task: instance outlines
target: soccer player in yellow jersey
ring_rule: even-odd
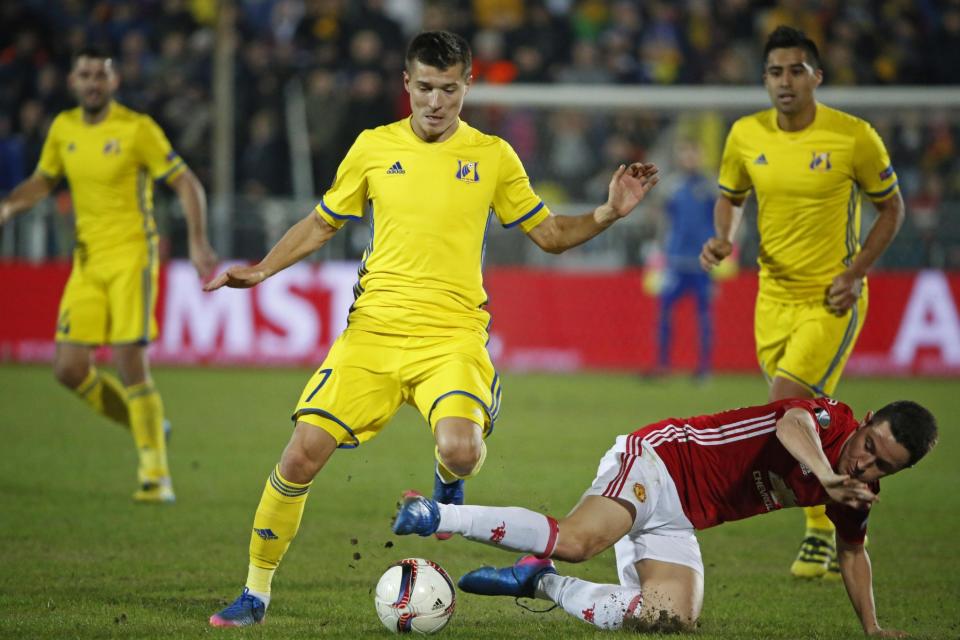
[[[152,181],[163,180],[175,190],[188,221],[191,259],[202,277],[208,275],[216,266],[216,257],[205,236],[205,197],[201,184],[175,152],[159,127],[151,118],[112,101],[119,82],[109,55],[90,47],[76,55],[69,79],[80,106],[59,114],[51,125],[36,171],[0,203],[0,224],[29,209],[49,194],[62,178],[68,179],[75,209],[76,237],[72,271],[61,300],[56,331],[55,377],[96,411],[130,429],[139,455],[138,488],[133,499],[150,504],[174,501],[166,451],[163,403],[150,377],[146,346],[158,334],[154,315],[158,276],[157,233],[152,214]],[[102,344],[110,344],[120,380],[94,366],[93,349]]]
[[[458,119],[471,78],[471,52],[463,37],[442,31],[422,33],[413,39],[407,52],[404,82],[413,112],[410,118],[361,133],[338,169],[336,179],[313,212],[293,226],[258,265],[229,268],[206,287],[251,287],[322,247],[347,220],[369,217],[374,232],[362,261],[347,329],[336,340],[324,362],[308,382],[295,409],[293,436],[267,481],[253,523],[246,587],[234,603],[209,618],[213,626],[244,626],[262,622],[269,601],[272,577],[297,531],[311,481],[338,447],[353,448],[373,438],[405,402],[415,406],[435,433],[437,463],[434,497],[444,503],[463,503],[463,479],[476,475],[485,457],[484,437],[491,432],[500,408],[501,385],[486,350],[488,316],[481,274],[485,229],[494,216],[504,227],[519,227],[542,249],[556,254],[586,241],[629,213],[658,181],[657,168],[650,164],[621,165],[612,176],[607,202],[586,215],[554,217],[535,193],[517,155],[503,139],[482,133]]]
[[[739,119],[730,130],[723,154],[719,179],[720,194],[715,205],[715,236],[704,243],[700,262],[708,271],[731,253],[733,236],[740,222],[743,203],[751,188],[757,193],[758,209],[760,282],[755,311],[755,336],[758,361],[769,384],[769,400],[832,395],[865,319],[868,304],[866,273],[893,240],[904,218],[904,205],[888,154],[878,134],[866,121],[816,102],[814,94],[823,77],[816,45],[798,30],[781,25],[770,36],[764,49],[764,82],[774,108]],[[806,534],[790,572],[799,577],[837,576],[833,526],[822,507],[806,508]],[[879,214],[861,247],[861,194],[867,195]]]

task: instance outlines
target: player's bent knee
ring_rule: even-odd
[[[486,446],[479,433],[479,427],[471,422],[469,429],[437,429],[436,435],[437,447],[436,452],[438,460],[453,474],[461,478],[470,478],[477,474],[482,466],[486,456]]]
[[[64,386],[72,390],[77,388],[84,382],[90,371],[89,364],[81,361],[65,361],[55,360],[53,367],[54,376],[57,381]]]

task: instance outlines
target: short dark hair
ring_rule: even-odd
[[[931,412],[916,402],[903,400],[890,403],[878,410],[872,417],[869,424],[878,424],[885,421],[889,423],[891,432],[896,441],[906,449],[911,456],[907,466],[912,466],[931,450],[937,442],[938,436],[938,431],[935,419]]]
[[[764,67],[771,50],[783,48],[801,48],[807,53],[807,61],[816,69],[820,69],[820,56],[816,45],[803,31],[784,25],[780,25],[769,35],[764,48]]]
[[[463,76],[470,75],[472,63],[472,53],[466,40],[461,36],[448,31],[427,31],[419,34],[411,41],[406,53],[406,64],[408,73],[414,61],[443,70],[459,64],[463,64]]]
[[[101,60],[109,60],[113,57],[105,47],[98,45],[85,45],[74,53],[72,57],[73,65],[82,57]]]

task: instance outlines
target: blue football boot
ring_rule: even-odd
[[[439,471],[435,470],[433,498],[437,503],[446,504],[460,505],[464,504],[464,490],[465,482],[462,478],[450,483],[445,483],[440,476]],[[453,536],[449,533],[437,533],[436,536],[438,540],[446,540]]]
[[[399,535],[417,534],[424,537],[429,536],[437,531],[440,521],[440,516],[437,502],[412,491],[403,493],[402,500],[393,523],[393,532]]]
[[[541,559],[531,554],[520,558],[514,565],[498,569],[494,567],[482,567],[466,574],[460,578],[458,585],[461,590],[479,595],[502,596],[533,598],[538,582],[542,576],[548,573],[556,574],[557,570],[550,559]]]
[[[265,616],[266,607],[263,601],[259,598],[250,594],[248,589],[244,588],[242,594],[229,606],[209,618],[209,625],[216,627],[238,627],[249,626],[262,623]]]

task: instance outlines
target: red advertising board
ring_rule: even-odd
[[[345,324],[357,268],[352,263],[297,264],[253,289],[203,293],[191,264],[174,260],[163,267],[157,316],[162,330],[151,351],[155,362],[317,365]],[[644,370],[654,365],[659,307],[657,299],[644,293],[641,270],[584,273],[522,268],[491,268],[484,274],[492,316],[490,350],[500,370],[580,370],[585,369]],[[872,274],[869,315],[847,370],[859,374],[960,375],[960,273],[924,271]],[[47,361],[53,356],[52,338],[60,293],[69,273],[69,263],[31,264],[5,261],[0,264],[0,359],[8,361]],[[756,292],[756,274],[747,272],[718,284],[713,311],[714,369],[718,371],[756,371],[753,342],[753,303]],[[674,309],[672,361],[680,370],[694,367],[698,338],[696,310],[688,299]]]

